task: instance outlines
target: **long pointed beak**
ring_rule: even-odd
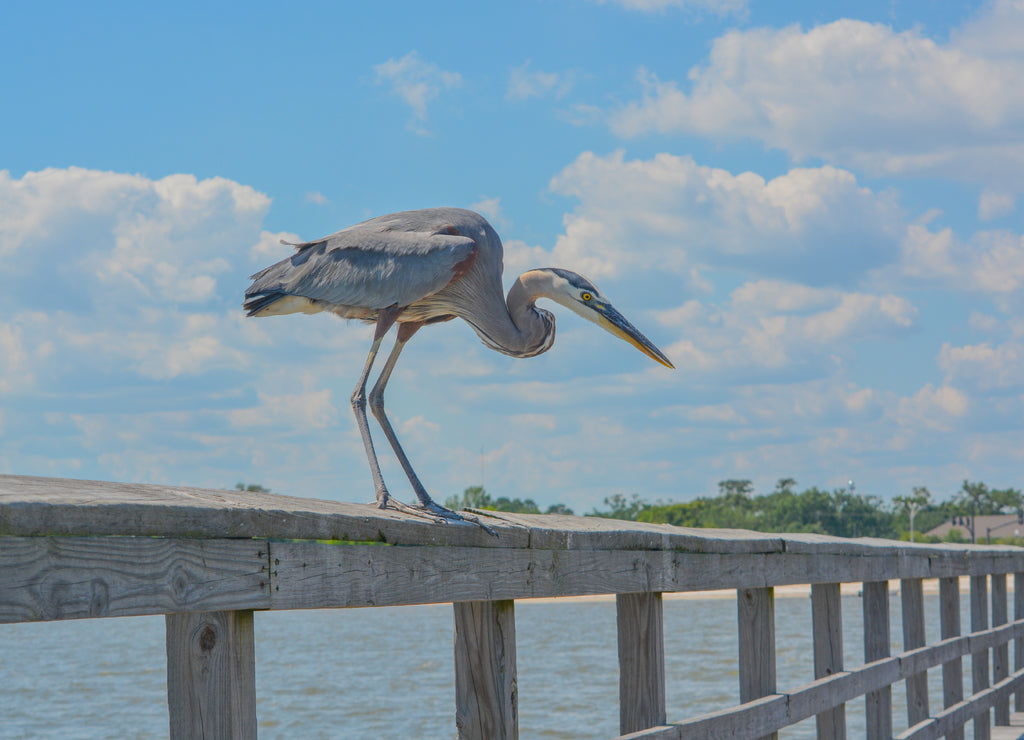
[[[649,357],[672,370],[674,366],[664,353],[660,350],[610,304],[604,304],[594,307],[598,314],[598,319],[597,323],[609,332],[629,343]]]

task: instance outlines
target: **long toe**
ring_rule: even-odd
[[[457,512],[432,502],[430,506],[424,507],[433,513],[437,516],[442,517],[448,520],[458,521],[462,521],[475,524],[491,535],[497,537],[497,533],[492,529],[483,523],[477,515],[467,512]]]

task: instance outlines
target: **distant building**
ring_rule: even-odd
[[[985,543],[989,538],[993,539],[1024,536],[1024,526],[1019,515],[1015,514],[981,515],[973,517],[974,531],[974,542]],[[923,534],[927,536],[932,536],[944,539],[952,528],[959,530],[964,540],[968,542],[972,541],[971,530],[972,518],[968,516],[957,516]]]

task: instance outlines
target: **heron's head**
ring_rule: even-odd
[[[536,292],[562,305],[632,345],[648,356],[666,367],[674,369],[674,366],[664,353],[660,350],[625,318],[610,302],[592,282],[577,273],[557,268],[544,268],[527,272],[523,277],[537,275],[532,282],[543,288]]]

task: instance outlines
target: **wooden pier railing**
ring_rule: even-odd
[[[613,593],[617,600],[621,733],[628,738],[760,738],[814,716],[820,738],[846,738],[845,704],[864,697],[868,738],[893,737],[892,691],[906,691],[907,718],[899,738],[963,737],[963,726],[973,722],[975,738],[989,738],[993,727],[1010,725],[1010,697],[1024,708],[1024,549],[993,546],[944,546],[723,530],[700,530],[567,516],[502,515],[490,521],[497,538],[474,526],[432,524],[368,506],[262,494],[0,475],[0,623],[165,613],[170,737],[256,737],[253,613],[258,610],[385,606],[450,602],[454,603],[456,727],[461,738],[513,738],[518,735],[515,599]],[[669,724],[666,715],[662,593],[735,588],[737,595],[740,705],[729,707],[693,706],[694,716]],[[781,688],[775,683],[774,586],[810,583],[813,631],[806,648],[816,679],[802,686]],[[865,665],[848,671],[843,665],[840,583],[862,583]],[[889,581],[901,580],[903,652],[891,656]],[[927,669],[942,666],[943,706],[929,703]],[[939,579],[940,613],[925,614],[924,579]],[[970,577],[970,624],[961,623],[960,582]],[[941,641],[925,644],[925,620],[941,620]],[[964,685],[963,657],[972,656],[970,689]],[[1014,575],[1013,622],[1009,620],[1008,576]]]

